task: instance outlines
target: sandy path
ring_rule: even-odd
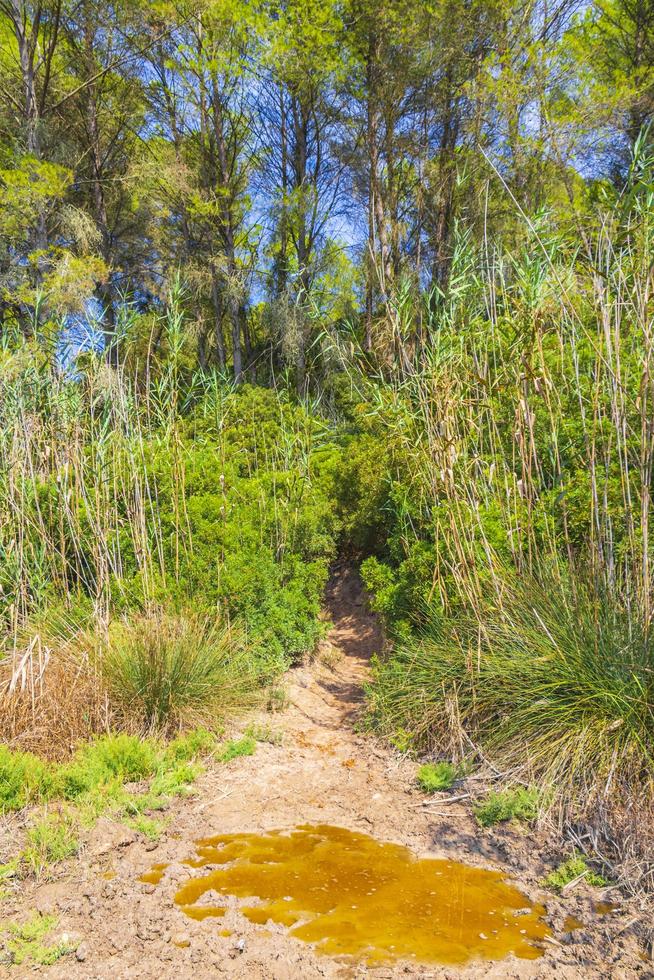
[[[639,955],[627,907],[606,917],[594,914],[591,893],[580,888],[565,902],[542,893],[537,884],[556,856],[530,834],[506,828],[480,833],[465,802],[430,810],[415,787],[415,764],[353,730],[362,705],[362,685],[368,676],[370,655],[378,651],[382,640],[374,618],[367,609],[357,576],[346,567],[336,573],[327,595],[327,609],[334,624],[318,664],[293,670],[289,679],[289,707],[279,714],[260,716],[259,721],[284,734],[280,744],[261,743],[255,755],[207,771],[197,784],[195,795],[172,806],[169,831],[155,848],[120,826],[101,820],[81,858],[65,867],[56,882],[28,887],[19,904],[2,912],[14,916],[32,908],[56,913],[62,930],[81,944],[80,957],[70,956],[39,972],[56,978],[157,978],[188,977],[297,978],[434,976],[439,977],[654,977],[652,966]],[[173,903],[174,892],[191,872],[179,862],[193,853],[192,840],[213,834],[288,828],[303,823],[331,823],[410,846],[418,854],[455,859],[504,872],[531,898],[545,902],[556,941],[538,962],[509,958],[499,963],[473,963],[462,969],[447,967],[422,968],[407,964],[371,968],[318,955],[311,947],[291,938],[282,926],[257,927],[243,918],[234,901],[223,920],[190,921]],[[170,864],[158,886],[141,884],[137,877],[157,862]],[[567,935],[562,931],[565,914],[578,915],[585,927]],[[31,970],[15,967],[5,972],[12,977],[27,975]]]

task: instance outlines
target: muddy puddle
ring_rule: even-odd
[[[290,832],[274,831],[262,834],[226,834],[196,841],[196,854],[185,863],[198,872],[177,891],[174,901],[184,913],[195,919],[222,918],[230,896],[240,899],[239,912],[256,925],[272,923],[288,928],[292,937],[314,944],[319,952],[335,956],[351,956],[374,962],[408,959],[424,963],[461,963],[471,959],[497,960],[510,954],[531,960],[542,954],[542,942],[549,933],[541,906],[535,905],[499,874],[440,859],[418,859],[406,848],[338,827],[304,825]]]

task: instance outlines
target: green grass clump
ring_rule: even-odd
[[[644,775],[654,767],[653,648],[643,631],[625,617],[614,596],[601,594],[577,580],[573,583],[543,571],[539,580],[524,575],[521,580],[502,568],[502,601],[489,595],[484,606],[444,624],[438,609],[417,639],[400,641],[393,656],[374,665],[374,682],[369,691],[370,723],[391,737],[398,731],[410,731],[416,747],[450,753],[460,745],[461,728],[499,769],[509,771],[528,766],[534,783],[545,789],[556,786],[558,799],[591,810],[598,794],[610,789],[618,802],[626,796],[635,800],[652,787]]]
[[[200,771],[198,760],[215,746],[215,736],[203,729],[176,738],[167,746],[155,739],[122,734],[101,736],[77,750],[70,762],[47,764],[37,757],[0,746],[0,812],[59,799],[75,803],[98,813],[124,804],[126,794],[152,802],[180,794],[188,784],[195,780]],[[123,785],[152,779],[146,793],[128,794]]]
[[[30,872],[39,876],[52,865],[77,854],[80,846],[79,835],[79,823],[74,814],[68,811],[57,813],[48,813],[34,822],[27,832],[27,845],[21,856]]]
[[[124,734],[103,736],[80,748],[70,762],[61,766],[57,780],[64,798],[73,799],[99,786],[108,784],[115,780],[119,783],[138,781],[147,778],[156,770],[161,750],[155,741]]]
[[[196,763],[186,762],[180,762],[173,767],[158,772],[152,780],[148,789],[144,794],[135,795],[131,796],[131,804],[141,812],[162,810],[166,808],[173,797],[184,796],[189,793],[191,784],[195,781],[202,771],[202,766]]]
[[[30,874],[41,875],[54,864],[76,854],[80,845],[80,834],[93,825],[99,816],[110,813],[114,819],[123,820],[151,839],[158,839],[166,823],[148,815],[166,809],[173,797],[185,795],[202,770],[199,757],[208,753],[215,745],[215,737],[204,729],[179,737],[166,746],[153,739],[141,739],[124,734],[104,736],[80,748],[71,761],[62,765],[51,764],[43,786],[33,779],[28,792],[22,792],[15,781],[5,792],[5,802],[17,810],[21,804],[48,804],[56,799],[64,800],[56,811],[46,811],[36,815],[27,831],[25,848],[14,860],[0,867],[0,884],[9,877]],[[39,758],[3,749],[4,769],[14,775],[18,772],[39,773],[46,768]],[[256,743],[247,737],[239,742],[227,743],[222,752],[231,758],[250,753]],[[135,788],[128,785],[134,782],[143,784]]]
[[[31,754],[11,750],[4,745],[0,745],[0,812],[19,810],[28,805],[48,798],[53,793],[53,780],[50,769],[44,761]]]
[[[6,887],[6,884],[19,877],[20,867],[20,858],[16,857],[9,861],[0,865],[0,901],[6,900],[10,893],[10,889]]]
[[[222,745],[216,757],[219,762],[226,763],[236,758],[253,755],[256,749],[256,741],[252,736],[247,735],[240,739],[228,741]]]
[[[248,727],[245,734],[259,742],[265,743],[278,746],[282,744],[284,737],[284,732],[266,724],[256,724]]]
[[[184,725],[212,725],[231,710],[253,703],[261,687],[260,665],[236,639],[232,632],[217,625],[214,618],[188,612],[181,614],[159,609],[113,626],[107,647],[101,654],[101,669],[113,703],[143,731],[173,731]]]
[[[13,965],[19,965],[30,962],[42,966],[51,966],[61,958],[75,950],[75,945],[63,941],[53,944],[46,944],[45,939],[56,927],[58,921],[56,917],[49,915],[41,916],[35,913],[30,919],[23,923],[9,923],[1,928],[9,935],[5,944]]]
[[[417,780],[421,789],[428,793],[432,793],[447,790],[451,788],[457,777],[457,768],[449,762],[439,762],[437,763],[427,763],[419,767],[417,775]]]
[[[169,742],[166,749],[166,758],[179,762],[186,762],[209,753],[215,745],[217,734],[202,727],[191,732],[176,738]]]
[[[475,816],[481,827],[488,827],[498,823],[513,820],[525,822],[531,822],[537,818],[540,797],[537,788],[529,788],[519,787],[490,793],[486,800],[474,807]]]
[[[582,855],[576,854],[560,864],[554,871],[548,874],[543,882],[544,886],[550,888],[559,894],[566,885],[583,876],[584,880],[591,886],[602,887],[608,884],[607,880],[601,875],[591,869]]]
[[[127,824],[153,842],[160,839],[165,830],[168,825],[168,821],[151,817],[144,814],[139,814],[138,816],[128,819]]]

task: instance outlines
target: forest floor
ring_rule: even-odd
[[[207,769],[194,786],[193,796],[172,803],[167,830],[155,845],[121,825],[101,818],[80,857],[58,866],[53,881],[29,883],[2,903],[0,918],[18,921],[32,911],[57,916],[57,933],[76,949],[50,966],[0,966],[0,974],[15,977],[40,974],[55,978],[155,978],[232,976],[258,980],[263,978],[414,977],[653,977],[654,968],[638,944],[634,929],[638,911],[627,901],[580,883],[565,899],[551,895],[539,883],[560,859],[555,840],[511,824],[483,831],[474,819],[468,798],[440,806],[416,788],[416,763],[356,731],[371,656],[381,649],[382,637],[354,572],[345,566],[336,572],[328,591],[326,612],[334,624],[316,662],[290,671],[287,708],[274,714],[262,712],[256,721],[271,730],[271,740],[258,744],[255,754]],[[209,835],[289,829],[304,824],[335,825],[408,846],[416,855],[448,859],[498,871],[523,892],[529,902],[543,903],[550,932],[542,957],[525,961],[511,955],[497,962],[474,960],[463,966],[421,966],[405,960],[379,965],[321,954],[311,945],[294,938],[279,924],[254,925],[239,912],[238,902],[232,898],[223,919],[190,920],[174,902],[175,891],[197,871],[180,862],[194,854],[193,842]],[[155,864],[167,864],[158,885],[138,881]],[[600,915],[597,902],[608,897],[618,906]],[[565,932],[570,915],[579,919],[577,930]]]

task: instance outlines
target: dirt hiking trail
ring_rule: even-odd
[[[392,977],[653,977],[654,971],[635,941],[632,911],[626,904],[602,916],[594,908],[602,894],[581,884],[564,900],[545,893],[538,883],[559,857],[553,845],[513,826],[480,831],[465,800],[439,805],[415,788],[416,763],[354,730],[361,712],[370,656],[381,650],[382,638],[375,617],[369,612],[359,579],[349,566],[336,569],[327,593],[326,612],[334,624],[315,663],[292,670],[288,679],[288,706],[277,714],[262,712],[253,720],[273,731],[272,740],[258,744],[255,755],[207,768],[189,797],[170,806],[168,830],[156,845],[121,825],[100,819],[80,857],[61,866],[54,881],[30,884],[3,909],[3,916],[17,919],[34,909],[58,916],[58,935],[66,933],[78,950],[50,967],[0,967],[0,974],[15,977],[39,974],[55,978],[180,978],[237,977],[250,979]],[[330,824],[408,846],[416,855],[444,858],[502,872],[532,901],[544,903],[551,936],[540,959],[520,960],[512,956],[497,962],[473,961],[464,966],[422,966],[406,961],[375,965],[320,954],[310,945],[290,936],[287,927],[270,923],[255,925],[240,913],[238,900],[230,898],[224,918],[194,921],[174,905],[175,892],[197,871],[180,863],[194,854],[194,841],[211,835],[289,829],[304,824]],[[158,863],[167,865],[158,884],[141,883],[138,877]],[[566,932],[570,915],[579,918],[578,929]]]

